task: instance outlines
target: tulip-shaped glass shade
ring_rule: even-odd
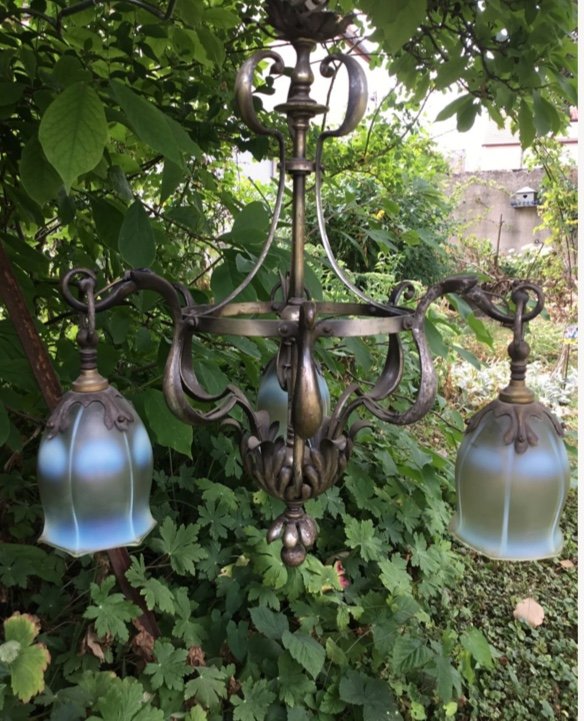
[[[285,436],[288,423],[288,393],[279,384],[275,358],[273,358],[266,367],[260,380],[257,399],[257,408],[268,412],[271,423],[277,421],[279,425],[278,435]],[[330,411],[330,393],[323,375],[317,370],[320,395],[322,403],[323,416],[327,416]]]
[[[131,405],[112,386],[93,395],[71,392],[65,395],[52,418],[60,412],[58,426],[49,424],[41,442],[38,459],[38,477],[41,499],[45,514],[44,530],[39,540],[76,556],[119,547],[139,544],[155,524],[149,508],[149,501],[153,464],[152,448],[145,427]]]
[[[457,511],[451,523],[451,531],[458,540],[475,550],[493,559],[530,561],[555,556],[562,550],[563,538],[558,523],[569,487],[569,468],[567,454],[560,435],[561,430],[557,421],[540,403],[516,404],[496,400],[472,419],[459,451],[456,464]]]

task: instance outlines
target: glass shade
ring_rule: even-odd
[[[93,394],[89,403],[68,401],[63,423],[66,429],[52,436],[50,431],[45,433],[40,445],[37,468],[40,494],[45,516],[44,530],[39,540],[76,556],[123,546],[138,545],[155,525],[149,505],[153,465],[152,449],[145,427],[129,403],[115,392],[116,418],[134,419],[122,425],[113,423],[109,430],[105,423],[106,409],[99,399],[100,393]],[[72,397],[83,397],[80,392]]]
[[[271,424],[276,420],[279,425],[278,434],[285,437],[288,424],[288,393],[280,385],[277,374],[275,357],[268,364],[261,377],[258,391],[257,404],[258,410],[264,410],[268,412]],[[330,411],[330,393],[323,375],[317,370],[319,388],[324,416],[328,415]]]
[[[529,425],[515,437],[524,442],[523,431],[527,431],[525,438],[537,439],[534,444],[526,443],[518,453],[510,433],[514,419],[508,414],[487,410],[475,427],[471,426],[459,449],[456,464],[457,511],[451,523],[451,531],[458,540],[492,559],[529,561],[556,556],[561,550],[564,541],[559,526],[559,520],[569,487],[569,464],[564,444],[550,416],[540,404],[532,403],[533,411],[520,409]]]

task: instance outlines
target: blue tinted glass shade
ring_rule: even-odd
[[[275,359],[271,359],[260,379],[257,401],[257,408],[268,412],[271,424],[276,420],[279,425],[278,435],[285,436],[288,423],[288,393],[280,385],[277,374]],[[323,375],[318,371],[318,383],[323,409],[323,416],[327,416],[330,411],[330,393]]]
[[[551,557],[560,553],[563,543],[559,520],[569,488],[569,464],[563,441],[547,416],[530,418],[530,428],[538,437],[537,445],[529,445],[523,453],[517,453],[514,443],[505,443],[504,436],[509,427],[509,416],[495,417],[494,412],[487,412],[474,430],[465,436],[458,453],[455,472],[457,493],[457,510],[451,524],[451,531],[456,538],[469,547],[491,558],[514,561],[529,561]]]
[[[153,464],[152,448],[145,427],[129,403],[119,396],[118,405],[134,419],[124,431],[115,426],[108,430],[104,422],[104,407],[99,401],[93,401],[85,407],[79,403],[71,406],[69,424],[66,430],[51,437],[45,432],[39,448],[37,471],[41,500],[45,515],[45,524],[40,541],[77,556],[118,547],[138,545],[155,525],[149,506]]]

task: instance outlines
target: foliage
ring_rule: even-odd
[[[347,143],[338,143],[325,159],[327,173],[323,197],[329,237],[337,255],[354,273],[373,270],[380,259],[384,257],[383,272],[396,278],[406,278],[431,283],[448,273],[447,255],[443,246],[448,236],[450,206],[443,187],[448,167],[427,136],[418,128],[415,133],[416,121],[411,115],[411,108],[391,95],[369,121],[368,127],[360,129]]]
[[[51,721],[276,720],[384,719],[453,718],[463,691],[474,699],[482,675],[492,670],[496,654],[482,632],[482,618],[450,623],[464,567],[445,536],[452,500],[452,462],[441,453],[461,439],[462,419],[455,413],[441,430],[444,449],[395,428],[369,431],[348,470],[345,485],[308,504],[321,529],[316,552],[300,569],[286,569],[261,528],[282,509],[245,481],[231,442],[211,429],[191,429],[173,417],[164,404],[160,382],[170,338],[168,321],[157,299],[145,292],[99,318],[101,371],[134,402],[155,440],[156,468],[152,504],[159,526],[134,555],[126,578],[156,615],[162,635],[154,640],[140,624],[138,609],[115,586],[105,554],[74,560],[33,545],[42,525],[34,474],[34,450],[46,411],[10,321],[0,317],[0,432],[3,472],[0,478],[0,598],[8,616],[1,653],[0,702],[5,721],[35,718]],[[233,117],[230,88],[243,56],[266,40],[255,3],[182,0],[165,8],[140,2],[75,4],[9,1],[2,8],[0,35],[0,136],[2,140],[0,236],[64,387],[69,386],[78,371],[74,318],[62,308],[56,279],[74,264],[96,268],[103,283],[112,283],[130,264],[144,265],[187,284],[201,303],[226,295],[255,260],[268,220],[265,202],[242,202],[226,164],[234,144],[260,158],[268,149],[265,139],[252,139]],[[367,259],[364,283],[388,295],[392,278],[381,283],[381,270],[396,244],[412,262],[426,245],[436,252],[447,210],[432,184],[443,166],[422,137],[403,142],[393,127],[341,149],[330,201],[341,204],[342,163],[393,149],[396,171],[371,156],[374,215],[360,208],[364,198],[355,187],[343,202],[385,252]],[[544,5],[535,18],[502,8],[499,20],[527,30],[525,44],[504,43],[519,49],[513,101],[501,96],[503,84],[489,77],[482,101],[489,110],[534,104],[538,132],[557,125],[558,112],[549,110],[550,91],[558,105],[571,96],[571,78],[562,84],[554,73],[570,52],[563,30],[572,20],[562,4]],[[272,342],[257,338],[193,344],[197,374],[211,393],[221,391],[229,380],[255,389],[260,369],[276,350]],[[403,29],[383,13],[384,4],[363,2],[385,47],[398,46],[391,66],[401,80],[422,93],[427,72],[413,72],[405,57],[418,30],[407,21]],[[350,338],[345,344],[324,347],[322,357],[332,370],[331,392],[338,396],[353,374],[373,373],[383,360],[379,349]],[[288,253],[284,237],[246,297],[268,298],[277,271],[287,267]],[[457,330],[437,312],[430,317],[432,348],[445,355]],[[459,48],[482,64],[486,47],[446,28],[453,58]],[[534,57],[550,88],[537,93],[532,74],[520,75]],[[447,20],[468,22],[469,4],[444,6]],[[459,74],[477,96],[477,64],[469,61]],[[316,262],[309,280],[314,296],[328,275]],[[404,390],[415,391],[412,361],[408,360]],[[556,31],[538,39],[536,30],[547,22]],[[474,110],[458,108],[466,124],[474,118]],[[493,17],[489,4],[476,27]],[[494,46],[495,63],[502,63],[505,52]],[[444,85],[443,57],[434,58]],[[437,12],[431,5],[427,21],[434,24]]]
[[[477,115],[484,109],[499,126],[503,124],[505,116],[511,117],[520,134],[522,146],[529,146],[535,137],[559,132],[568,122],[567,105],[577,105],[576,84],[576,4],[571,0],[547,0],[536,5],[529,0],[476,2],[472,0],[413,0],[387,0],[382,3],[371,0],[361,0],[359,6],[369,16],[373,29],[370,37],[383,48],[389,71],[395,74],[401,83],[421,98],[431,89],[442,90],[456,83],[463,94],[441,111],[438,118],[443,119],[456,114],[458,131],[464,132],[472,126]],[[343,0],[343,6],[349,11],[354,3]]]

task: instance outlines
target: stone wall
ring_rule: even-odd
[[[451,176],[449,191],[456,198],[456,208],[453,215],[459,222],[459,231],[452,242],[464,242],[464,238],[470,235],[489,240],[495,251],[499,237],[499,249],[502,254],[512,249],[517,250],[528,244],[539,244],[550,234],[544,230],[534,230],[541,222],[536,206],[515,208],[511,206],[511,199],[516,191],[526,186],[539,190],[544,171],[540,168],[533,170],[501,171],[481,171],[473,173],[459,173]]]

